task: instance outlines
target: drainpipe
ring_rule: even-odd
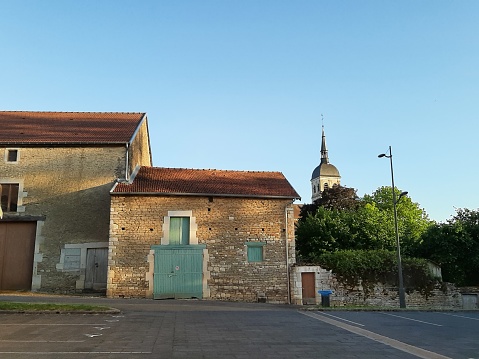
[[[125,164],[126,162],[125,173],[125,180],[128,181],[129,181],[129,144],[127,141],[126,146],[126,159]]]
[[[289,258],[289,254],[288,233],[288,214],[289,206],[291,206],[294,202],[294,200],[290,202],[285,206],[285,232],[286,262],[287,286],[287,304],[291,304],[291,297],[290,278]]]

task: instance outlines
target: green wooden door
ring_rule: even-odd
[[[173,246],[170,245],[166,246],[152,246],[155,253],[154,270],[154,299],[179,298],[202,298],[203,286],[203,250],[206,245],[195,245]]]

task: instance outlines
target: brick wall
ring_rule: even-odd
[[[196,236],[198,244],[205,244],[205,273],[207,290],[203,292],[203,298],[239,301],[255,301],[264,296],[268,302],[279,302],[283,303],[288,301],[288,288],[285,240],[286,236],[285,209],[290,200],[193,197],[124,196],[113,195],[111,201],[110,244],[109,273],[107,294],[112,297],[151,297],[152,282],[152,266],[148,261],[151,245],[160,245],[164,236],[163,222],[169,211],[191,211],[197,225]],[[265,242],[263,262],[248,263],[247,259],[245,241],[256,241]],[[294,225],[291,213],[288,220],[289,256],[289,264],[294,263]]]

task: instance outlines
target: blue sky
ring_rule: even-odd
[[[310,177],[320,158],[321,118],[323,113],[330,161],[340,170],[343,185],[356,188],[361,196],[391,183],[389,161],[376,156],[392,146],[396,187],[406,191],[434,220],[444,221],[454,215],[456,208],[478,209],[479,193],[476,188],[478,170],[479,44],[479,0],[335,1],[230,0],[84,1],[44,0],[14,1],[0,0],[0,106],[1,110],[140,112],[148,113],[154,165],[167,167],[208,168],[283,172],[306,204],[310,202]]]

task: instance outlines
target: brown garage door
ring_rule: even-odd
[[[0,224],[0,290],[30,290],[31,288],[36,227],[36,222],[4,222]]]

